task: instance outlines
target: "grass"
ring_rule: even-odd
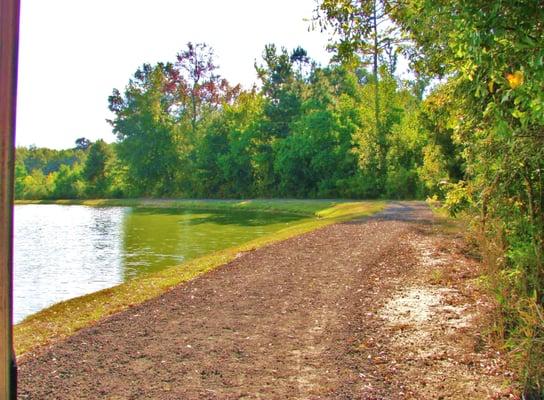
[[[471,241],[467,233],[470,227],[469,218],[463,213],[453,216],[449,212],[446,207],[444,207],[442,203],[433,199],[427,199],[427,203],[440,226],[442,232],[450,234],[464,234],[466,240]]]
[[[97,200],[19,200],[15,203],[19,205],[26,204],[47,204],[70,205],[82,205],[98,207],[107,206],[125,206],[141,208],[176,208],[194,210],[222,210],[259,211],[279,213],[286,213],[314,217],[317,213],[341,204],[353,204],[342,200],[322,200],[272,199],[234,200],[189,200],[167,199],[99,199]]]
[[[78,204],[92,206],[173,207],[193,209],[240,209],[255,211],[284,212],[309,216],[299,223],[276,232],[235,247],[222,250],[155,273],[148,274],[117,286],[59,303],[30,316],[14,327],[14,339],[16,352],[19,356],[38,347],[71,335],[81,329],[92,325],[103,318],[160,295],[174,287],[231,261],[241,252],[249,251],[336,223],[350,220],[370,215],[383,209],[386,202],[350,202],[327,200],[249,200],[243,201],[183,200],[86,200],[85,201],[27,202],[18,202],[18,204],[52,204]]]

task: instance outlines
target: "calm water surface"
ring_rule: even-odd
[[[118,284],[142,274],[159,270],[217,250],[233,246],[281,229],[300,220],[299,216],[244,212],[218,212],[163,209],[137,209],[129,207],[97,207],[52,205],[16,205],[15,210],[14,247],[14,318],[17,323],[25,317],[57,302],[86,294]]]

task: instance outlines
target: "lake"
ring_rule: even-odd
[[[238,245],[258,237],[272,233],[300,221],[303,217],[294,215],[239,211],[204,211],[156,208],[106,207],[94,207],[71,205],[16,205],[14,212],[14,322],[19,322],[27,316],[58,302],[117,285],[140,275],[160,270],[218,250]]]

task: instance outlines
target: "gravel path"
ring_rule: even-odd
[[[372,218],[332,226],[244,254],[228,264],[150,301],[113,316],[61,342],[21,357],[19,399],[307,399],[488,398],[496,396],[508,374],[495,354],[485,347],[479,334],[480,314],[488,312],[488,305],[468,287],[474,262],[463,256],[456,240],[436,233],[431,211],[422,203],[392,203],[386,211]],[[450,283],[430,282],[428,277],[437,275],[438,268],[449,274]],[[444,319],[444,309],[447,305],[451,318]]]

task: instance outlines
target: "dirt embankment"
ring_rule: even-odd
[[[24,356],[20,361],[20,399],[392,399],[466,399],[515,397],[504,386],[510,376],[500,355],[486,346],[481,330],[491,306],[473,284],[477,263],[464,255],[462,242],[457,238],[437,233],[430,211],[421,203],[399,203],[373,218],[332,226],[254,251],[242,254],[235,261],[146,303],[113,316],[59,343]]]

